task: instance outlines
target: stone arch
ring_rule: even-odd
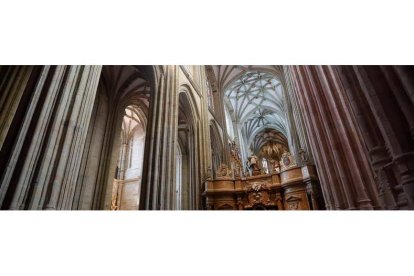
[[[177,140],[176,147],[180,147],[179,149],[181,153],[181,164],[176,164],[176,166],[182,168],[181,172],[175,171],[176,174],[181,173],[180,178],[176,175],[175,180],[180,179],[182,183],[175,183],[176,189],[179,185],[181,189],[179,197],[181,201],[180,205],[182,209],[197,209],[199,202],[200,170],[200,157],[198,151],[200,146],[199,141],[199,117],[192,91],[187,85],[181,86],[177,95],[178,99],[178,121]]]
[[[149,66],[103,66],[99,84],[97,100],[95,104],[91,127],[89,131],[89,146],[85,154],[85,167],[82,179],[82,189],[80,193],[80,209],[111,209],[112,193],[114,180],[117,175],[117,166],[122,144],[128,138],[122,134],[122,123],[125,113],[125,109],[129,106],[136,106],[139,111],[138,115],[141,119],[143,123],[143,128],[146,132],[148,128],[148,119],[151,115],[152,111],[152,98],[155,90],[156,82],[155,77],[157,73],[155,67]],[[147,144],[147,139],[145,139],[145,148]],[[144,153],[144,164],[145,162],[145,151]]]
[[[193,113],[195,120],[193,121],[197,122],[198,121],[200,117],[200,113],[197,107],[197,102],[195,98],[195,91],[187,84],[182,84],[179,89],[178,98],[183,92],[186,96],[188,101],[189,106],[191,109],[192,115]]]

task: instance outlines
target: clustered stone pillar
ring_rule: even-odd
[[[410,66],[337,66],[335,68],[343,83],[345,90],[358,123],[363,139],[368,151],[372,168],[376,175],[380,202],[384,209],[414,209],[414,68]]]
[[[178,66],[165,66],[163,71],[157,77],[155,90],[150,108],[149,120],[149,130],[147,134],[144,157],[147,161],[143,169],[143,177],[141,186],[140,201],[139,209],[156,210],[172,209],[174,204],[173,200],[175,191],[174,192],[176,148],[178,128],[176,122],[176,118],[178,118],[178,83],[177,74]]]
[[[222,129],[223,135],[223,137],[227,137],[227,130],[229,126],[227,126],[225,112],[225,104],[223,99],[225,91],[224,91],[222,86],[220,84],[217,88],[217,91],[213,93],[213,94],[215,98],[215,112],[218,119],[217,120]],[[230,149],[229,145],[226,138],[224,138],[223,141],[223,146],[222,163],[230,165],[231,162]]]
[[[46,66],[39,68],[29,68],[30,76],[36,75],[34,82],[21,83],[17,84],[23,87],[28,96],[28,100],[21,99],[17,104],[23,110],[19,112],[15,111],[13,120],[21,118],[10,126],[19,128],[19,133],[14,138],[15,147],[11,153],[2,160],[7,160],[7,165],[3,172],[0,184],[0,203],[3,209],[71,209],[76,188],[75,184],[78,177],[82,154],[85,143],[101,70],[101,66]],[[7,89],[6,94],[13,97],[19,92],[15,89]],[[19,82],[18,78],[9,78],[10,83]],[[5,151],[2,146],[1,151]]]
[[[309,140],[308,135],[305,128],[304,123],[303,115],[300,109],[297,97],[297,94],[292,90],[296,89],[292,83],[292,79],[290,75],[290,72],[287,66],[283,66],[283,75],[281,79],[284,89],[284,100],[286,108],[286,116],[288,124],[288,135],[290,151],[294,155],[297,162],[299,166],[306,165],[313,165],[313,155],[309,144]],[[306,164],[302,160],[305,156]]]
[[[203,85],[202,86],[200,113],[201,117],[199,122],[200,128],[200,132],[198,138],[198,143],[200,146],[200,155],[199,157],[201,178],[199,184],[198,191],[198,209],[202,209],[206,208],[206,203],[202,201],[204,199],[201,195],[201,191],[203,191],[206,180],[212,177],[212,171],[214,167],[213,153],[211,147],[213,134],[210,130],[209,111],[208,103],[209,99],[208,91],[207,90],[207,86]],[[205,70],[204,66],[200,66],[202,79],[207,79]],[[221,159],[221,156],[216,156],[216,158]],[[223,154],[221,151],[219,154]]]
[[[304,117],[304,122],[308,133],[314,159],[316,164],[324,195],[327,209],[375,209],[380,208],[378,200],[378,193],[373,173],[371,169],[363,139],[357,126],[357,122],[353,114],[343,86],[335,69],[330,66],[288,66],[295,89],[294,90]]]

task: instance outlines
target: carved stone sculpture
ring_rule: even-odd
[[[309,161],[309,157],[307,153],[304,149],[300,149],[299,151],[300,159],[301,157],[302,166],[303,166],[307,165]]]

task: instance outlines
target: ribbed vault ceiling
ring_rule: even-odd
[[[231,84],[242,75],[248,72],[260,71],[261,72],[266,72],[275,76],[278,77],[282,76],[282,66],[278,65],[207,65],[206,68],[207,75],[211,84],[213,91],[223,91],[227,89],[227,86]]]
[[[121,99],[125,97],[129,97],[132,95],[140,98],[140,99],[148,108],[148,104],[150,95],[150,86],[147,80],[145,75],[142,70],[139,66],[111,66],[103,66],[100,87],[104,89],[109,98],[110,99],[115,102],[117,99]]]
[[[123,138],[124,136],[127,142],[133,134],[137,127],[142,129],[140,130],[145,131],[146,127],[146,117],[142,110],[137,106],[133,105],[129,105],[125,110],[124,116],[123,119],[122,124]]]
[[[231,114],[233,120],[239,127],[246,144],[252,148],[253,152],[257,152],[260,148],[254,143],[259,132],[268,129],[272,129],[282,134],[285,138],[287,135],[287,124],[285,116],[285,111],[283,102],[282,85],[272,74],[264,72],[253,71],[247,72],[242,75],[231,84],[230,84],[225,92],[224,100]]]

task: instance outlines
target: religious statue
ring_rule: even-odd
[[[249,168],[252,172],[253,175],[258,175],[260,174],[260,170],[258,164],[258,157],[255,155],[251,155],[253,156],[248,157],[248,162]]]
[[[280,163],[276,160],[274,160],[273,168],[274,172],[279,173],[280,173]]]
[[[280,173],[280,166],[279,161],[278,161],[274,159],[270,159],[269,162],[270,166],[269,167],[269,172],[272,173]]]
[[[258,168],[257,161],[258,161],[258,157],[255,155],[251,155],[253,156],[248,157],[248,162],[249,166],[251,169]]]
[[[307,165],[307,164],[309,161],[309,157],[307,153],[304,149],[300,149],[299,152],[299,154],[301,158],[302,165]]]

